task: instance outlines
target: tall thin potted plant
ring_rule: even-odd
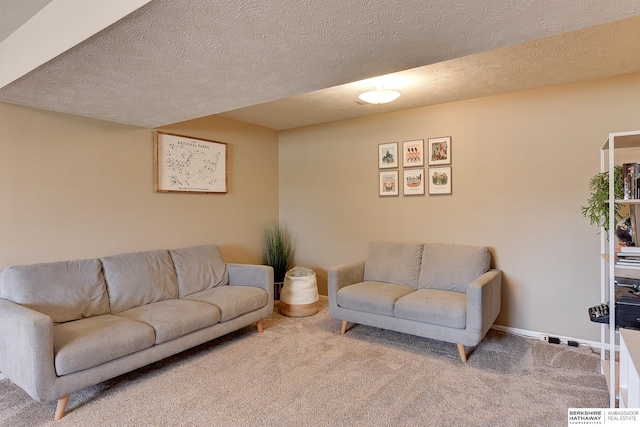
[[[286,273],[293,262],[294,252],[294,241],[290,232],[286,226],[274,221],[266,225],[263,235],[263,243],[262,260],[263,264],[273,267],[274,271],[274,299],[279,300],[280,292]]]

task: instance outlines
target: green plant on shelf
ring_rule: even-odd
[[[587,206],[582,206],[581,209],[582,214],[585,218],[589,219],[591,224],[600,227],[604,227],[607,233],[609,232],[609,172],[605,171],[597,174],[591,178],[589,185],[591,193]],[[614,199],[623,199],[623,189],[622,166],[616,165],[614,168]],[[615,223],[622,219],[620,215],[620,205],[615,203]]]

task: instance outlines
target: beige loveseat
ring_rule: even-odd
[[[346,332],[348,322],[357,323],[457,344],[461,360],[466,363],[467,357],[465,346],[476,346],[486,334],[500,312],[502,271],[490,268],[491,256],[488,247],[435,243],[391,242],[374,242],[369,244],[365,260],[331,268],[328,273],[328,292],[330,312],[334,318],[342,320],[342,335]]]
[[[92,259],[6,267],[0,277],[0,370],[14,383],[38,401],[58,401],[55,419],[61,418],[66,410],[69,394],[141,367],[257,322],[258,331],[262,332],[262,320],[273,312],[273,269],[267,266],[226,264],[215,244],[173,250],[159,250],[123,254]]]

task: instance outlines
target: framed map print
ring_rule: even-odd
[[[155,150],[155,191],[160,192],[226,193],[227,191],[227,144],[219,142],[200,139],[160,132],[155,132],[154,146]]]

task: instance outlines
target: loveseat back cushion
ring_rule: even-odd
[[[419,282],[419,289],[429,288],[461,292],[466,293],[467,287],[471,282],[489,270],[490,266],[491,256],[489,248],[479,246],[435,243],[425,243],[423,251]]]
[[[54,323],[66,322],[109,313],[109,301],[101,264],[100,260],[96,259],[80,260],[6,267],[2,272],[0,283],[0,297],[4,298],[50,316]]]
[[[148,251],[115,255],[101,258],[110,301],[111,313],[116,314],[131,308],[155,302],[178,297],[178,288],[176,274],[169,251],[165,250]]]
[[[411,287],[417,290],[423,246],[423,243],[399,242],[371,242],[368,247],[365,263],[364,272],[364,281],[382,282],[406,285]]]
[[[219,286],[228,285],[229,279],[227,268],[217,245],[203,245],[173,250],[169,251],[176,270],[179,293],[181,298],[203,290]]]

